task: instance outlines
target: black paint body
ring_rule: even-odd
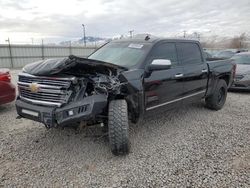
[[[45,120],[40,118],[39,120],[26,115],[21,112],[21,109],[25,108],[31,110],[36,110],[40,108],[47,108],[40,111],[51,111],[51,126],[54,125],[53,119],[57,118],[57,124],[62,124],[66,122],[93,120],[94,118],[106,119],[109,100],[120,99],[124,99],[127,101],[129,109],[129,116],[132,121],[137,122],[146,113],[156,109],[177,107],[187,103],[196,101],[206,97],[212,94],[219,79],[225,79],[229,88],[233,80],[233,65],[231,60],[220,60],[207,62],[204,57],[204,54],[199,42],[191,40],[171,39],[151,39],[146,41],[143,39],[130,39],[128,40],[113,41],[119,43],[126,42],[147,44],[149,46],[149,50],[141,62],[131,67],[124,69],[117,68],[118,77],[121,82],[126,84],[123,85],[117,96],[114,95],[107,98],[103,98],[98,97],[98,104],[95,105],[96,96],[90,97],[91,104],[88,105],[95,106],[94,110],[87,113],[63,120],[62,116],[58,117],[60,113],[68,106],[75,106],[77,107],[81,105],[81,101],[75,101],[75,103],[66,105],[61,108],[54,108],[50,110],[46,109],[49,107],[37,107],[37,105],[27,103],[18,98],[16,104],[18,112],[20,116],[42,122],[46,124]],[[149,71],[148,67],[151,63],[153,59],[152,54],[161,44],[171,43],[176,54],[176,59],[174,64],[171,68],[164,70]],[[181,46],[187,43],[197,45],[202,59],[198,62],[185,64],[185,59],[182,58]]]

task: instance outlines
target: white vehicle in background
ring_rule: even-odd
[[[249,90],[250,92],[250,52],[243,52],[241,53],[236,54],[230,59],[233,59],[235,62],[237,66],[236,67],[236,71],[235,80],[231,87],[229,88],[232,89]]]

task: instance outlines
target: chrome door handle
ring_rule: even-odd
[[[206,69],[202,69],[202,71],[200,72],[205,73],[209,71]]]
[[[183,74],[179,73],[180,74],[176,74],[175,77],[176,78],[184,77],[183,76]]]

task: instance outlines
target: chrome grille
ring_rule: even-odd
[[[29,77],[21,75],[19,75],[19,82],[30,83],[35,83],[47,85],[56,86],[69,87],[71,82],[68,82],[70,81],[63,79],[65,80],[60,80],[57,78],[55,78],[51,77],[53,78],[39,77]]]
[[[72,93],[72,92],[69,88],[72,82],[73,80],[74,82],[75,77],[60,78],[54,77],[43,77],[33,76],[25,73],[21,73],[20,75],[19,73],[18,85],[19,93],[21,98],[23,99],[31,102],[37,104],[52,106],[60,106],[63,104],[67,103]],[[32,86],[34,86],[36,91],[32,91]]]

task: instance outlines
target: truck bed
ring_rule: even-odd
[[[217,83],[215,83],[219,80],[216,78],[220,77],[224,77],[227,82],[228,87],[230,87],[233,81],[233,77],[234,75],[232,71],[234,70],[233,68],[235,65],[233,60],[231,59],[222,59],[224,60],[219,60],[207,61],[207,63],[209,70],[209,76],[207,88],[207,96],[211,94]]]

